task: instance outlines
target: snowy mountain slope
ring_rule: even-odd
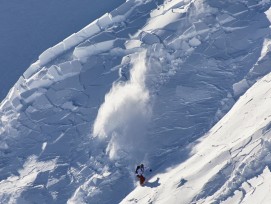
[[[152,167],[155,181],[142,189],[136,188],[123,202],[147,202],[146,198],[163,203],[168,199],[175,202],[185,192],[182,202],[208,202],[215,199],[225,200],[230,198],[235,191],[240,195],[240,184],[256,176],[269,164],[269,160],[255,173],[238,177],[235,172],[244,160],[240,155],[235,156],[236,169],[226,164],[230,157],[228,152],[221,152],[219,145],[211,155],[208,148],[212,148],[213,142],[207,139],[223,133],[214,133],[193,149],[193,146],[232,106],[237,98],[243,94],[256,80],[270,72],[269,64],[270,44],[270,22],[264,12],[270,7],[270,1],[216,1],[212,0],[176,1],[158,1],[130,0],[110,13],[104,15],[84,28],[41,54],[37,62],[33,63],[10,91],[8,96],[1,104],[0,183],[0,200],[4,203],[118,203],[136,187],[133,173],[135,164],[142,161]],[[247,139],[255,133],[251,140],[256,141],[260,133],[256,131],[262,128],[269,122],[268,117],[266,121],[253,129],[247,129],[240,141],[248,143]],[[223,125],[225,131],[217,143],[223,140],[234,143],[226,148],[238,148],[244,144],[227,137],[228,126]],[[207,145],[201,151],[205,154],[206,160],[199,159],[197,155],[192,156],[202,144]],[[244,126],[248,125],[232,109],[230,121],[240,121]],[[240,178],[239,186],[227,188],[227,182],[231,185],[236,178]],[[220,172],[226,172],[227,179],[221,179]],[[267,168],[262,175],[268,179],[269,173]],[[251,187],[257,185],[258,179],[254,178]],[[187,183],[194,191],[185,191]],[[214,165],[206,163],[207,159],[212,159]],[[247,194],[245,199],[256,199]],[[179,170],[186,164],[188,170]],[[257,156],[261,157],[261,153],[255,149]],[[240,112],[247,108],[240,105]],[[181,172],[180,177],[176,176],[176,172]],[[248,161],[252,161],[247,153]],[[179,181],[184,176],[185,180]]]
[[[270,120],[271,114],[270,110],[271,90],[271,74],[268,74],[258,82],[243,95],[225,117],[218,122],[206,135],[197,142],[191,153],[191,157],[181,164],[155,176],[148,182],[152,183],[159,178],[160,185],[154,189],[148,186],[144,187],[138,187],[123,200],[122,203],[266,203],[270,203],[270,183],[269,179],[271,174],[269,168],[271,163],[270,150]]]

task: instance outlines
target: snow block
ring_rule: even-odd
[[[27,83],[28,88],[30,89],[39,88],[48,87],[54,82],[50,79],[46,78],[45,79],[41,79],[37,80],[38,79],[32,79],[29,81]]]
[[[53,53],[55,53],[55,56],[59,54],[64,52],[65,51],[63,42],[61,42],[51,48]]]
[[[38,90],[34,88],[33,90],[30,90],[30,92],[25,94],[27,95],[23,97],[25,98],[22,97],[25,103],[29,103],[35,100],[40,96],[44,94],[43,93],[38,91],[36,91]]]
[[[75,61],[71,61],[63,63],[59,65],[58,70],[59,74],[63,75],[72,74],[80,73],[82,67],[80,62],[77,60],[73,60]]]
[[[155,35],[147,32],[142,32],[141,35],[141,40],[143,43],[151,45],[156,43],[160,43],[160,39]]]
[[[56,45],[44,51],[39,57],[40,64],[43,66],[44,65],[49,62],[57,56],[65,51],[63,42],[61,42]]]
[[[19,78],[15,85],[16,87],[21,85],[21,83],[22,85],[25,80],[22,76],[20,77]]]
[[[112,18],[111,14],[107,13],[105,14],[101,17],[99,18],[97,22],[101,29],[105,29],[106,28],[110,25],[113,24]]]
[[[42,53],[39,57],[40,62],[42,66],[51,61],[55,56],[55,55],[52,48],[50,48],[48,49]]]
[[[36,92],[38,90],[36,89],[30,89],[32,90],[28,90],[20,94],[20,95],[22,99],[26,99]]]
[[[112,18],[113,23],[115,23],[124,22],[126,19],[127,18],[123,15],[119,15],[117,16]]]
[[[15,97],[15,99],[14,97],[12,101],[11,99],[11,103],[13,107],[17,110],[19,110],[22,106],[22,104],[19,97]]]
[[[201,22],[197,22],[193,24],[195,25],[194,26],[197,33],[200,34],[203,32],[205,32],[209,30],[209,28],[205,23]]]
[[[39,61],[41,66],[45,65],[46,64],[57,57],[59,55],[77,45],[88,38],[100,32],[101,31],[100,27],[104,28],[113,23],[112,22],[111,16],[107,13],[99,19],[93,22],[78,32],[73,34],[65,39],[63,41],[52,47],[43,52],[39,57]]]
[[[135,1],[129,0],[131,1],[127,1],[123,4],[114,10],[110,13],[113,18],[117,16],[122,16],[126,14],[130,9],[134,7],[135,3]]]
[[[102,42],[85,47],[76,47],[73,53],[74,56],[83,61],[85,61],[86,58],[92,55],[98,54],[106,51],[112,48],[115,40],[112,40],[108,41]]]
[[[72,96],[72,94],[75,92],[71,90],[67,90],[61,89],[63,90],[56,91],[52,89],[50,89],[46,92],[46,97],[54,104],[52,105],[60,106],[62,105],[66,102],[71,100]]]
[[[55,65],[54,65],[49,68],[47,73],[52,76],[53,80],[56,81],[58,80],[60,75],[58,71],[58,67]]]
[[[66,51],[71,48],[77,45],[85,39],[85,38],[76,33],[73,34],[65,39],[63,41],[65,51]]]
[[[53,106],[50,102],[45,95],[42,95],[36,99],[33,103],[34,104],[32,104],[34,108],[42,110],[44,109],[48,109],[53,107]]]
[[[229,15],[224,13],[224,14],[217,16],[217,20],[222,26],[224,24],[232,21],[236,19],[234,18],[233,17]]]
[[[5,99],[1,104],[0,102],[0,109],[3,110],[8,109],[10,106],[10,100]]]
[[[189,40],[189,42],[190,46],[195,47],[199,46],[201,43],[201,41],[199,40],[195,37]]]
[[[97,20],[93,22],[85,27],[77,33],[78,35],[79,36],[84,38],[88,38],[94,35],[99,33],[101,31],[100,27],[97,24]]]
[[[39,64],[37,63],[32,64],[23,74],[23,77],[26,79],[28,79],[36,73],[40,68]]]
[[[70,89],[74,90],[83,91],[84,89],[81,83],[80,84],[79,74],[77,75],[73,75],[66,78],[59,83],[55,83],[53,86],[54,90],[59,90]]]

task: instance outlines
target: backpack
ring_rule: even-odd
[[[140,168],[139,164],[136,168],[135,173],[138,174],[138,171]]]

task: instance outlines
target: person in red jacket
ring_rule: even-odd
[[[137,166],[135,172],[136,173],[136,177],[139,179],[140,185],[144,185],[145,180],[146,180],[144,176],[143,177],[144,172],[145,168],[144,170],[144,166],[145,165],[141,164]]]

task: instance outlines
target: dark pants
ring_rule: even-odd
[[[143,185],[145,180],[145,177],[142,175],[137,175],[138,180],[139,178],[140,184],[141,185]]]

